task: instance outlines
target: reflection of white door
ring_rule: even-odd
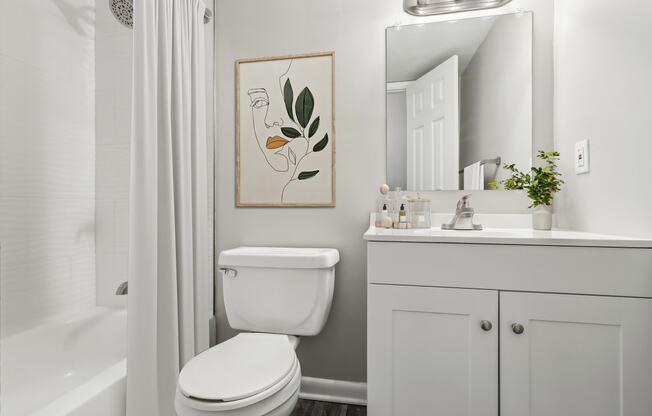
[[[452,57],[409,85],[407,91],[407,189],[412,190],[457,190],[459,181],[459,102],[458,55]]]

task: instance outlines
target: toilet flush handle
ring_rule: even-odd
[[[237,275],[237,270],[232,268],[219,268],[219,270],[223,272],[225,276],[226,277],[231,278],[235,278]]]

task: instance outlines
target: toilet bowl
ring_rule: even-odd
[[[245,416],[274,415],[283,416],[290,413],[297,401],[300,386],[301,370],[294,348],[298,339],[286,335],[243,333],[202,353],[190,361],[181,372],[177,387],[175,406],[179,416],[205,416],[214,415]]]
[[[223,274],[223,293],[227,318],[231,327],[249,332],[242,333],[203,352],[189,361],[179,375],[175,400],[175,408],[179,416],[289,416],[297,403],[301,382],[301,367],[295,352],[300,336],[316,335],[322,330],[330,310],[334,284],[334,266],[339,260],[339,253],[333,249],[243,247],[221,252],[218,262]]]

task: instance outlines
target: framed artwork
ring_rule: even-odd
[[[310,54],[237,60],[236,68],[236,206],[241,207],[334,207],[335,201],[335,52]]]

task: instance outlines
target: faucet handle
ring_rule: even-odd
[[[468,194],[461,197],[457,204],[457,210],[461,210],[469,207],[469,200],[472,194]]]

